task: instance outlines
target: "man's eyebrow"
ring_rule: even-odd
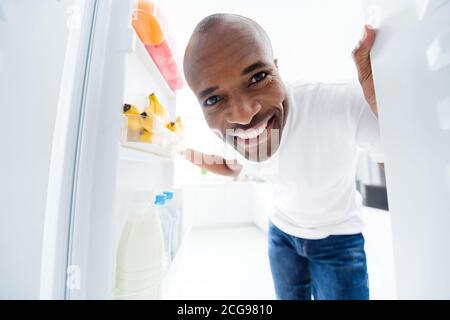
[[[247,75],[248,74],[252,72],[257,69],[266,67],[269,66],[265,63],[261,61],[257,61],[257,62],[252,64],[244,69],[243,70],[241,74],[241,76]]]
[[[210,87],[204,90],[199,93],[200,98],[203,98],[212,93],[218,89],[220,88],[217,86],[214,87]]]

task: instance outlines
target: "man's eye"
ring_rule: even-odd
[[[205,99],[204,106],[209,107],[214,105],[218,102],[220,101],[220,97],[216,96],[212,96],[214,97],[211,97],[206,100]]]
[[[251,78],[250,83],[253,84],[261,81],[267,77],[265,76],[269,75],[265,72],[261,72],[255,75]]]

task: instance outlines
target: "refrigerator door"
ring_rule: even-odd
[[[2,138],[0,164],[0,201],[2,205],[0,219],[0,298],[11,299],[64,298],[66,289],[66,275],[68,254],[70,215],[72,209],[74,173],[78,151],[79,127],[82,116],[83,92],[91,31],[94,15],[95,1],[81,0],[40,1],[26,0],[1,0],[0,5],[0,103],[3,116],[0,131]]]
[[[40,299],[64,299],[67,294],[67,275],[73,275],[76,269],[68,266],[70,224],[74,198],[73,186],[76,180],[75,174],[78,158],[80,134],[80,124],[83,118],[84,90],[87,73],[87,69],[78,66],[86,66],[88,62],[92,32],[92,26],[95,15],[95,5],[86,0],[77,0],[66,11],[71,15],[67,21],[69,33],[67,41],[67,51],[65,56],[61,80],[53,137],[48,179],[48,185],[44,220],[43,241],[40,286]]]
[[[400,299],[450,299],[450,252],[447,247],[450,240],[450,147],[450,0],[364,0],[367,22],[379,28],[376,42],[371,55],[385,153],[387,182],[392,224],[398,293]]]
[[[77,145],[73,174],[74,176],[71,193],[72,197],[70,212],[67,264],[66,299],[104,299],[111,296],[114,272],[113,241],[113,216],[116,175],[118,162],[120,127],[124,88],[125,54],[129,50],[131,34],[130,15],[130,1],[88,0],[93,12],[86,61],[82,66],[85,71],[81,98]]]

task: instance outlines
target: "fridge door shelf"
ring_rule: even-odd
[[[172,161],[176,152],[181,152],[184,148],[184,140],[160,124],[156,118],[150,118],[144,119],[139,115],[122,115],[121,135],[120,140],[122,148],[131,149],[143,153],[147,153],[161,157]],[[144,130],[142,124],[145,121],[150,121],[150,127],[151,133]],[[140,155],[136,153],[131,154],[132,158],[141,159],[146,156]],[[129,157],[131,152],[128,152]]]
[[[174,160],[170,158],[121,146],[119,152],[119,159],[117,175],[117,182],[118,192],[122,192],[157,191],[164,189],[170,189],[173,185]]]
[[[134,39],[133,37],[134,45],[134,50],[131,54],[136,55],[136,58],[141,61],[142,64],[146,67],[147,71],[156,77],[158,82],[164,84],[165,93],[175,96],[175,92],[170,88],[166,80],[161,73],[153,60],[144,45],[140,40],[136,33],[134,31]]]
[[[124,99],[127,103],[135,105],[143,108],[148,105],[148,96],[152,93],[156,93],[161,103],[166,109],[170,115],[175,116],[176,100],[176,94],[169,86],[145,48],[133,30],[131,34],[132,43],[127,51],[126,58],[125,81],[125,94]]]
[[[126,142],[122,144],[120,150],[120,159],[128,161],[147,161],[151,157],[157,157],[161,159],[161,160],[172,161],[174,160],[174,153],[166,149],[155,144],[150,144],[135,142]]]

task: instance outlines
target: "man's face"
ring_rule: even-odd
[[[269,45],[260,35],[256,34],[250,30],[244,31],[240,28],[235,29],[229,27],[227,31],[220,30],[214,35],[209,34],[194,36],[189,45],[185,59],[185,74],[189,85],[197,97],[202,108],[207,124],[216,134],[229,143],[244,156],[248,159],[256,161],[263,161],[272,155],[278,147],[287,112],[286,89],[281,79]]]

